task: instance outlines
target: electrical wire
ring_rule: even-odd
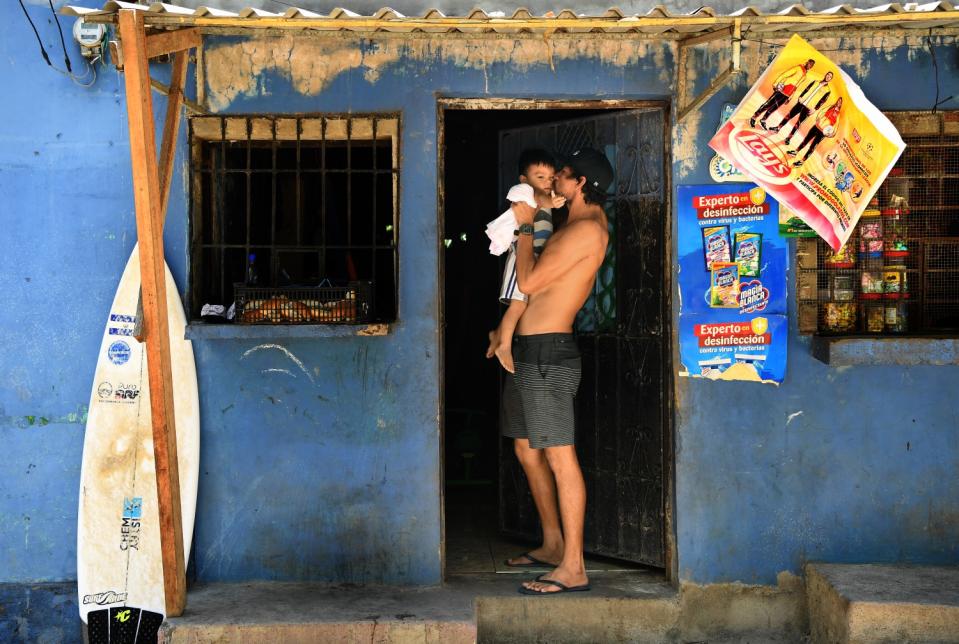
[[[24,14],[34,33],[43,58],[47,65],[55,71],[68,77],[76,84],[82,87],[91,87],[96,81],[97,77],[96,66],[98,62],[104,62],[102,55],[95,56],[91,61],[87,61],[87,72],[80,76],[73,73],[72,66],[68,54],[59,20],[52,4],[52,0],[47,0],[56,20],[64,53],[64,57],[67,70],[60,69],[53,64],[43,44],[42,39],[22,0],[18,0]]]
[[[934,49],[931,42],[931,28],[930,31],[930,37],[926,43],[930,53],[934,69],[935,83],[935,99],[931,110],[933,114],[935,113],[939,104],[939,95],[940,91],[939,82],[939,75],[937,61]]]
[[[47,0],[51,11],[54,16],[57,26],[64,55],[65,64],[68,72],[72,74],[72,65],[67,50],[60,22],[57,13],[52,4],[52,0]]]
[[[54,67],[42,43],[42,41],[37,30],[24,5],[22,0],[18,0],[25,16],[34,32],[43,58],[49,66]]]
[[[947,41],[943,36],[934,37],[933,28],[930,28],[928,35],[924,37],[926,46],[929,51],[934,70],[935,86],[935,100],[931,112],[936,113],[938,106],[953,99],[956,95],[951,95],[941,100],[939,99],[940,93],[940,84],[938,64],[932,38],[936,37],[938,46],[954,45],[959,42],[959,38],[953,37]],[[737,40],[759,43],[761,49],[765,45],[776,47],[785,47],[786,45],[782,43],[769,42],[761,38],[749,38],[745,36],[748,30]],[[845,47],[833,49],[816,49],[820,52],[865,50],[874,48],[868,47]],[[903,35],[899,36],[888,36],[908,39],[913,35]]]

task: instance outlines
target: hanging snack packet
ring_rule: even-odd
[[[761,255],[762,233],[741,232],[734,235],[735,241],[735,260],[739,265],[739,274],[743,277],[759,277],[761,266]]]
[[[712,270],[712,267],[715,262],[722,262],[727,263],[731,261],[731,253],[729,231],[729,226],[723,225],[721,226],[708,226],[702,229],[704,254],[705,260],[706,270]]]
[[[711,274],[710,306],[714,308],[738,308],[740,287],[739,274],[739,264],[732,262],[714,262]]]

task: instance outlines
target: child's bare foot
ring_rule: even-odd
[[[515,370],[510,345],[505,343],[501,343],[496,346],[494,353],[505,370],[511,373],[515,373]]]
[[[496,353],[496,350],[499,344],[499,338],[498,329],[493,329],[495,330],[490,331],[488,335],[490,343],[486,352],[485,357],[488,359],[492,358]]]

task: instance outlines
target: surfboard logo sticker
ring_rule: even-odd
[[[136,402],[141,392],[139,388],[136,384],[125,384],[121,383],[115,386],[110,381],[103,381],[97,387],[98,402],[103,403],[113,403],[132,404]]]
[[[136,316],[111,313],[109,317],[108,332],[109,335],[129,336],[133,335],[136,322]]]
[[[124,498],[121,520],[120,539],[120,550],[125,551],[129,549],[139,550],[139,539],[141,527],[142,505],[142,497],[135,497],[131,498]]]
[[[123,518],[132,518],[139,519],[142,515],[142,497],[135,497],[131,498],[124,498],[123,507]]]
[[[131,356],[131,350],[129,344],[124,341],[116,341],[109,346],[107,352],[107,356],[112,363],[119,366],[128,362]]]
[[[127,601],[127,593],[123,592],[120,593],[110,590],[90,595],[83,596],[83,604],[90,604],[105,605]]]

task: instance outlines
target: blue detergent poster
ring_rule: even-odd
[[[752,183],[678,186],[680,323],[680,352],[685,376],[724,380],[742,380],[780,384],[785,376],[787,336],[787,284],[788,256],[786,240],[779,236],[779,204],[761,188]]]

